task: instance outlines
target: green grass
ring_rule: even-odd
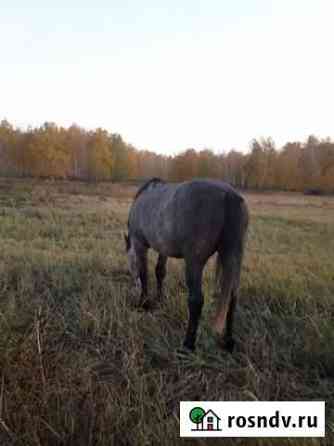
[[[185,357],[175,353],[183,339],[187,318],[186,294],[182,261],[171,260],[168,265],[167,296],[152,313],[140,311],[134,303],[122,239],[132,192],[117,185],[27,181],[2,181],[0,189],[0,445],[9,445],[118,445],[123,446],[195,444],[240,445],[330,445],[334,443],[334,244],[334,211],[331,199],[326,197],[327,206],[300,207],[290,215],[283,202],[276,209],[273,203],[282,197],[273,195],[270,206],[258,207],[253,197],[249,197],[252,216],[241,287],[241,296],[235,324],[236,350],[232,355],[222,352],[212,337],[209,324],[213,289],[213,261],[208,262],[203,285],[206,301],[200,328],[197,353]],[[261,439],[180,440],[178,419],[180,400],[326,400],[326,439]],[[153,271],[155,256],[150,255],[150,291],[154,295]]]

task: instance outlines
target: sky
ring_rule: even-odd
[[[271,136],[279,147],[289,140],[305,140],[309,134],[333,138],[334,72],[333,44],[334,40],[334,0],[58,0],[54,2],[46,0],[0,0],[0,119],[5,118],[18,127],[37,126],[50,121],[66,127],[75,123],[87,129],[101,127],[120,134],[137,148],[153,150],[159,153],[174,154],[189,148],[210,148],[217,153],[234,149],[246,151],[252,138]]]

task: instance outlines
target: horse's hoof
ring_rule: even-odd
[[[227,351],[231,354],[232,354],[235,347],[235,342],[233,338],[229,338],[222,341],[222,345],[223,349]]]
[[[140,306],[143,310],[148,311],[153,311],[156,307],[156,306],[155,302],[148,300],[146,300],[142,302]]]
[[[163,291],[158,291],[156,295],[157,302],[158,301],[162,301],[166,299],[166,293]]]
[[[176,353],[183,356],[188,355],[189,355],[193,353],[194,353],[195,348],[191,349],[183,345],[182,347],[178,348],[176,352],[178,352]]]
[[[183,353],[189,354],[194,352],[195,350],[195,344],[190,342],[187,342],[187,340],[185,340],[181,349],[182,351],[183,349]]]
[[[233,352],[235,346],[235,342],[233,338],[231,337],[224,337],[217,335],[219,334],[214,334],[214,337],[217,344],[221,349],[231,353]]]

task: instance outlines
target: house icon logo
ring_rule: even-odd
[[[194,431],[221,431],[220,424],[221,418],[211,409],[207,411],[200,407],[195,407],[190,410],[189,415],[190,420],[194,423],[195,427],[190,430]]]

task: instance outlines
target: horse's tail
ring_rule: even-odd
[[[240,279],[241,267],[243,256],[249,219],[249,214],[247,205],[244,199],[239,195],[232,192],[228,192],[225,198],[224,219],[221,236],[219,241],[218,252],[216,263],[216,295],[219,299],[218,308],[215,324],[215,329],[218,333],[222,334],[225,324],[225,320],[233,319],[233,312],[236,302]],[[229,311],[230,303],[232,304],[230,314]],[[229,323],[228,321],[227,330],[228,330]]]
[[[243,256],[244,246],[249,220],[249,214],[247,205],[243,197],[235,193],[228,192],[226,196],[225,214],[221,237],[219,251],[221,247],[223,252]]]

